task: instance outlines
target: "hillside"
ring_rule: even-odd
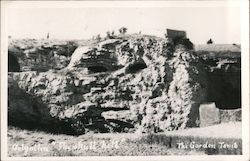
[[[8,89],[9,105],[8,112],[10,125],[31,129],[41,129],[52,132],[79,135],[93,131],[94,132],[160,132],[177,130],[199,126],[199,105],[208,102],[215,102],[217,107],[221,109],[235,109],[241,107],[240,90],[240,50],[230,45],[197,45],[194,49],[190,48],[190,39],[182,39],[177,44],[170,40],[147,35],[132,34],[130,35],[121,35],[114,38],[101,40],[64,41],[54,40],[11,40],[9,46],[9,64]]]
[[[205,44],[201,45],[195,45],[195,50],[197,54],[202,55],[207,55],[205,56],[217,59],[221,57],[222,58],[236,58],[240,59],[241,55],[240,56],[241,50],[241,46],[238,44]]]

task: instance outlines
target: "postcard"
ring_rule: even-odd
[[[249,6],[248,1],[228,1],[223,1],[1,1],[1,156],[1,160],[91,160],[224,160],[249,160]]]

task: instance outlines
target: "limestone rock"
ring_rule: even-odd
[[[99,43],[99,45],[95,47],[91,48],[87,46],[80,47],[76,49],[74,53],[72,55],[71,60],[68,66],[68,68],[79,67],[83,67],[88,69],[90,73],[104,72],[108,71],[112,71],[117,68],[117,57],[115,53],[114,53],[116,49],[116,46],[121,43],[121,40],[117,39],[110,39],[112,40],[107,40]]]
[[[214,125],[220,123],[220,112],[218,108],[217,109],[215,103],[208,103],[206,104],[201,104],[199,109],[200,115],[200,127],[202,127]]]
[[[233,122],[237,121],[241,121],[242,119],[242,111],[239,107],[238,109],[220,109],[220,122],[228,122],[235,121]]]
[[[15,63],[16,59],[20,68],[21,69],[17,71],[47,71],[51,69],[60,69],[65,68],[68,64],[70,60],[70,57],[78,45],[74,42],[70,41],[45,40],[25,39],[18,40],[14,39],[10,41],[8,48],[8,54],[13,56],[9,59],[9,64]],[[13,71],[11,68],[9,71]],[[18,70],[13,70],[16,71]]]
[[[24,127],[26,128],[35,127],[39,128],[40,127],[50,126],[51,124],[55,124],[55,122],[49,114],[49,110],[46,104],[38,97],[33,96],[29,94],[24,90],[19,87],[16,82],[12,79],[11,75],[9,75],[8,92],[8,123],[14,125]]]
[[[42,123],[51,124],[55,125],[55,129],[58,127],[66,129],[77,135],[85,133],[90,130],[96,132],[126,132],[130,131],[151,132],[158,132],[181,129],[198,126],[199,118],[199,105],[211,99],[212,100],[210,89],[211,80],[217,79],[219,76],[210,75],[212,68],[218,66],[218,60],[203,59],[195,54],[189,47],[184,47],[188,39],[179,42],[186,42],[175,47],[171,39],[164,39],[148,36],[130,36],[114,39],[110,39],[100,42],[96,42],[79,46],[75,51],[68,55],[65,46],[51,45],[49,42],[42,45],[31,44],[37,41],[30,41],[30,45],[26,42],[17,47],[13,47],[10,51],[20,58],[24,57],[23,62],[19,61],[21,70],[26,64],[31,70],[34,66],[39,68],[39,70],[23,72],[9,72],[9,109],[10,121],[28,124],[27,122],[35,122],[41,118],[47,119],[40,119]],[[43,55],[50,56],[54,59],[51,63],[46,62],[46,72],[41,72],[41,66],[37,66],[34,62],[29,62],[27,58],[43,60],[33,54],[36,51],[43,51]],[[219,70],[222,74],[226,69],[239,73],[238,67],[223,60],[219,68],[214,69],[215,73]],[[238,88],[235,81],[227,81],[230,87]],[[58,60],[62,60],[66,65],[59,66]],[[20,119],[20,114],[24,115],[24,119]],[[58,70],[52,67],[55,63]],[[218,86],[224,83],[218,81]],[[221,97],[224,93],[218,93]],[[40,105],[34,108],[34,104]],[[228,74],[225,78],[229,78]],[[33,99],[36,103],[32,103]]]

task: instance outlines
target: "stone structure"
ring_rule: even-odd
[[[215,103],[207,103],[205,104],[201,104],[199,109],[200,115],[200,126],[202,127],[209,126],[213,125],[221,123],[220,122],[220,113],[218,107],[217,109]]]
[[[185,31],[176,30],[168,29],[166,31],[166,35],[165,36],[169,38],[176,39],[174,38],[179,38],[186,39],[187,38],[186,33]]]

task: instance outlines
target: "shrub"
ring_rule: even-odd
[[[210,38],[207,42],[207,44],[213,44],[213,40]]]
[[[125,34],[126,33],[128,29],[125,27],[121,27],[119,30],[120,34]]]

